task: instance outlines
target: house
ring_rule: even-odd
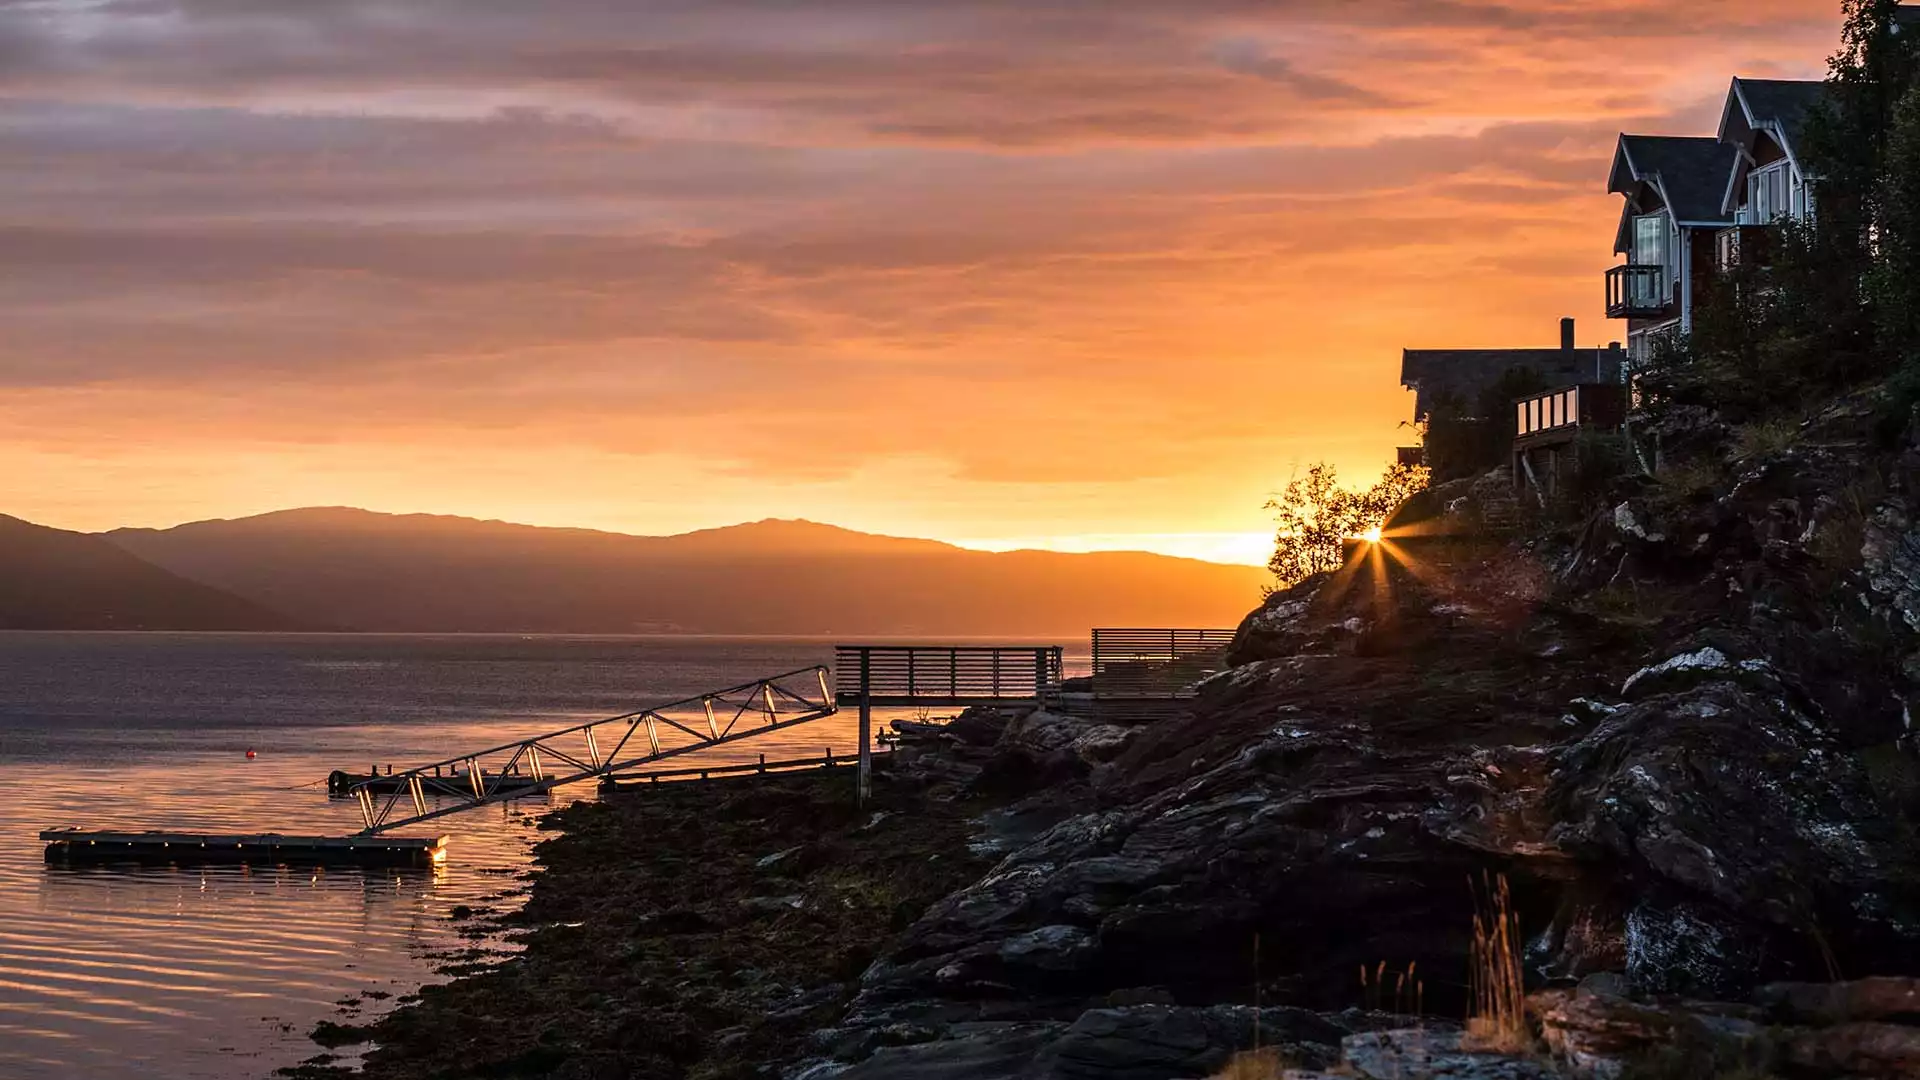
[[[1573,383],[1518,399],[1512,404],[1515,411],[1515,434],[1511,454],[1511,474],[1516,488],[1533,491],[1542,503],[1557,493],[1583,435],[1617,433],[1626,421],[1627,388],[1616,378]]]
[[[1805,125],[1824,98],[1827,86],[1821,81],[1735,78],[1730,83],[1716,136],[1653,136],[1622,133],[1617,144],[1607,190],[1625,197],[1614,249],[1626,259],[1606,274],[1607,316],[1628,321],[1628,354],[1633,363],[1645,361],[1658,335],[1691,329],[1695,304],[1711,274],[1746,266],[1765,266],[1770,258],[1772,228],[1783,220],[1809,220],[1815,215],[1815,180],[1803,158]]]
[[[1658,335],[1691,330],[1693,305],[1703,274],[1711,272],[1719,233],[1736,223],[1734,213],[1725,208],[1728,185],[1740,152],[1734,145],[1714,137],[1651,136],[1622,133],[1617,142],[1607,191],[1625,196],[1614,249],[1627,260],[1606,272],[1606,311],[1608,318],[1628,320],[1628,358],[1636,364],[1646,360]]]
[[[1511,375],[1546,386],[1620,379],[1622,354],[1617,343],[1605,349],[1578,349],[1575,344],[1575,319],[1561,319],[1561,340],[1558,348],[1403,349],[1401,386],[1415,392],[1413,423],[1422,424],[1437,419],[1492,420],[1486,395]],[[1492,404],[1504,411],[1507,401]]]
[[[1403,448],[1399,460],[1407,464],[1425,462],[1440,480],[1495,467],[1506,460],[1514,433],[1507,427],[1513,412],[1515,395],[1532,395],[1575,386],[1620,385],[1625,355],[1617,342],[1605,348],[1577,348],[1574,319],[1562,319],[1559,348],[1404,349],[1400,383],[1415,393],[1413,423],[1427,426],[1426,448]],[[1556,420],[1556,428],[1575,419],[1570,412],[1566,420]]]
[[[1734,220],[1719,233],[1716,244],[1715,268],[1724,272],[1742,266],[1765,266],[1770,257],[1769,228],[1783,220],[1809,221],[1815,214],[1814,179],[1803,157],[1802,137],[1807,120],[1826,97],[1826,84],[1815,81],[1755,80],[1735,77],[1729,87],[1717,139],[1737,151],[1722,196],[1722,210]]]

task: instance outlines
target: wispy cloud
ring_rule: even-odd
[[[0,0],[0,453],[33,457],[0,488],[9,511],[105,525],[165,488],[179,518],[237,510],[308,488],[242,473],[215,480],[195,462],[250,455],[283,473],[352,479],[395,504],[413,490],[432,509],[508,515],[555,484],[531,459],[571,463],[568,508],[603,499],[595,524],[672,527],[754,516],[792,490],[860,524],[965,536],[1259,530],[1261,497],[1301,458],[1327,454],[1357,471],[1383,459],[1405,406],[1392,381],[1400,345],[1550,340],[1555,317],[1574,313],[1599,340],[1597,290],[1615,211],[1601,189],[1610,136],[1623,125],[1681,130],[1706,123],[1732,70],[1817,74],[1837,20],[1827,0],[1513,2],[848,0],[671,2],[452,0],[108,0],[82,5]],[[174,470],[138,498],[103,454]],[[450,484],[449,460],[498,483]],[[908,471],[915,496],[873,485]]]

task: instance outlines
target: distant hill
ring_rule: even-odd
[[[255,603],[162,569],[99,537],[41,526],[0,514],[0,629],[63,630],[286,630],[302,628],[295,620]]]
[[[237,520],[200,522],[165,530],[125,529],[103,535],[115,545],[173,572],[304,618],[378,631],[907,635],[1082,635],[1091,625],[1232,626],[1259,600],[1264,571],[1142,553],[976,552],[933,541],[883,537],[802,521],[767,521],[661,538],[425,515],[394,515],[330,508],[292,510]]]

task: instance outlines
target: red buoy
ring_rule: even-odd
[[[248,759],[254,759],[256,756],[256,752],[251,747],[245,751],[245,757]]]

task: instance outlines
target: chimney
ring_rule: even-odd
[[[1568,317],[1562,319],[1560,323],[1561,333],[1561,350],[1572,351],[1575,347],[1575,318]]]

